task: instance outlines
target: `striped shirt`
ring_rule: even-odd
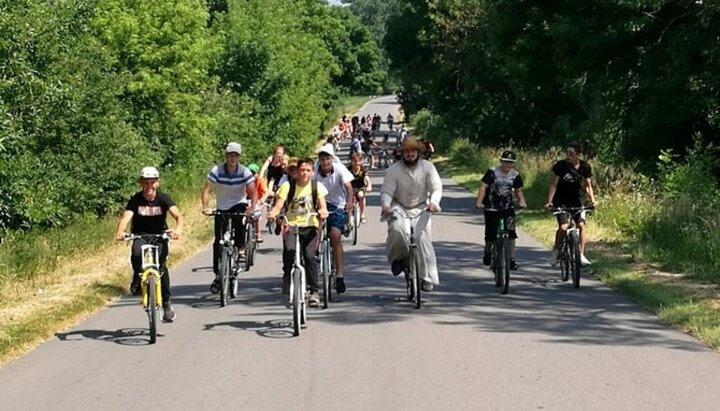
[[[240,203],[245,202],[246,198],[246,184],[254,183],[255,179],[251,171],[245,167],[239,164],[234,173],[228,173],[224,163],[213,166],[206,179],[213,185],[217,200],[217,210],[227,210]]]

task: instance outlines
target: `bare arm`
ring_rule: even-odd
[[[210,212],[209,206],[210,198],[210,194],[212,190],[212,184],[208,181],[207,180],[201,194],[202,212],[206,214]]]
[[[488,186],[486,183],[481,181],[480,184],[478,191],[476,202],[476,207],[480,209],[481,208],[483,208],[483,203],[482,203],[486,193]]]
[[[353,188],[351,182],[348,182],[344,184],[346,192],[347,192],[347,198],[346,211],[350,211],[354,205],[355,197]]]
[[[550,184],[547,198],[546,205],[547,208],[551,208],[553,206],[552,202],[556,192],[558,181],[559,183],[559,177],[556,175],[554,175],[552,180]]]
[[[258,198],[257,188],[256,187],[254,183],[254,182],[246,186],[246,190],[251,200],[251,203],[247,210],[251,213],[252,212],[256,209]]]
[[[523,190],[522,188],[518,188],[514,190],[516,194],[518,199],[518,204],[520,208],[527,208],[527,205]]]
[[[122,215],[117,225],[116,232],[115,236],[116,240],[123,240],[126,231],[131,220],[134,214],[131,210],[125,210]]]
[[[173,205],[168,211],[176,223],[176,227],[167,231],[173,239],[176,240],[180,238],[182,231],[184,223],[184,219],[178,207]]]
[[[266,177],[267,170],[272,160],[272,156],[269,156],[263,164],[259,172],[259,176]]]
[[[364,183],[365,191],[367,192],[371,192],[372,190],[372,186],[370,178],[366,175],[364,178]]]
[[[585,189],[586,193],[590,200],[591,204],[595,204],[596,201],[594,195],[591,178],[586,178],[585,181]]]

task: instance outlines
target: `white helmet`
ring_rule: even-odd
[[[158,179],[159,177],[159,171],[154,167],[150,166],[146,166],[141,170],[140,177],[142,179]]]
[[[240,144],[236,142],[231,142],[227,145],[225,153],[236,153],[239,155],[243,154],[242,153],[242,149]]]

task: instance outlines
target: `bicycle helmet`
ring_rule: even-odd
[[[251,163],[248,167],[249,170],[254,173],[258,173],[260,169],[259,165],[255,163]]]
[[[515,163],[517,160],[516,154],[513,151],[507,150],[501,154],[501,156],[500,160],[504,162],[510,162]]]
[[[143,179],[158,179],[159,177],[159,172],[156,168],[151,166],[147,166],[142,169],[140,174],[140,178]]]
[[[225,152],[229,154],[230,153],[236,153],[239,155],[243,154],[242,153],[242,149],[240,144],[235,142],[230,142],[227,146]]]

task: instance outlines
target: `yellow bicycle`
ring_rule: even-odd
[[[161,282],[162,270],[160,269],[159,246],[151,242],[155,239],[169,240],[170,236],[166,233],[161,234],[133,234],[125,237],[125,241],[132,241],[138,239],[144,239],[150,243],[141,245],[142,267],[142,272],[139,274],[141,283],[141,301],[143,308],[148,315],[150,342],[152,344],[156,343],[157,333],[157,315],[162,309],[163,304],[162,295]]]

